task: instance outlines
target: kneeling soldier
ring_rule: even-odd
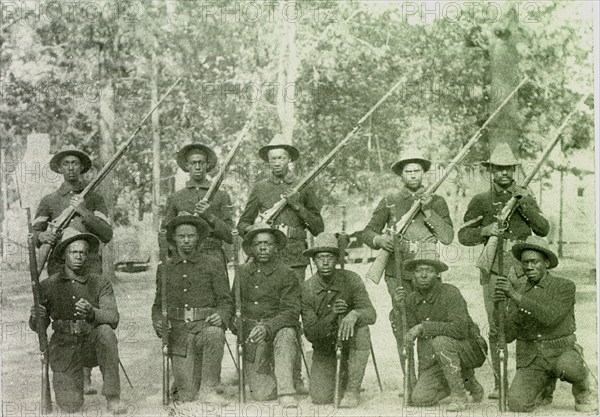
[[[69,413],[79,412],[84,402],[84,384],[83,367],[100,366],[104,382],[102,392],[107,399],[108,411],[119,415],[127,411],[120,402],[119,359],[115,331],[119,321],[119,315],[112,286],[109,280],[101,275],[85,271],[88,255],[98,250],[99,240],[92,234],[80,232],[73,228],[66,228],[62,236],[62,241],[55,247],[53,256],[65,263],[62,269],[41,282],[41,304],[38,312],[32,307],[29,322],[30,327],[36,332],[36,313],[44,317],[45,327],[52,323],[53,332],[49,346],[49,360],[53,375],[53,384],[57,403],[62,410]]]
[[[282,232],[263,223],[258,223],[248,228],[242,244],[244,251],[253,258],[247,263],[239,267],[235,280],[240,280],[242,308],[242,315],[244,322],[245,355],[247,379],[253,400],[262,401],[278,398],[281,405],[293,407],[297,405],[293,396],[295,392],[293,381],[293,364],[298,346],[296,331],[298,325],[300,309],[300,294],[298,281],[292,269],[280,260],[277,252],[285,247],[287,239]],[[237,329],[232,328],[235,334]],[[233,288],[238,284],[234,282]],[[235,291],[233,297],[235,302]]]
[[[176,253],[168,262],[157,271],[157,287],[155,300],[152,309],[152,319],[154,328],[158,336],[162,337],[162,301],[161,274],[167,273],[167,313],[170,324],[168,346],[172,360],[175,392],[174,399],[181,401],[193,401],[202,385],[201,399],[206,401],[214,399],[214,390],[218,388],[225,338],[224,331],[228,322],[232,305],[224,267],[221,261],[204,254],[199,249],[201,242],[209,232],[209,225],[203,219],[183,211],[166,224],[167,240],[176,247]],[[201,364],[202,372],[195,372],[195,366]],[[197,354],[203,358],[197,365],[195,361]]]
[[[407,271],[414,272],[413,287],[415,291],[406,296],[404,290],[398,286],[394,294],[398,301],[406,298],[407,324],[409,329],[404,337],[404,342],[408,347],[412,346],[413,340],[418,338],[417,348],[419,364],[419,376],[412,394],[412,403],[416,406],[429,406],[434,405],[449,396],[445,403],[449,404],[446,411],[458,411],[464,409],[467,398],[466,389],[472,396],[473,402],[481,402],[484,392],[483,388],[476,379],[474,369],[484,364],[487,347],[484,339],[480,336],[479,329],[470,317],[465,300],[459,290],[453,285],[441,282],[439,274],[448,270],[448,266],[439,260],[439,256],[436,251],[420,252],[416,259],[404,262],[404,267]]]
[[[353,408],[358,406],[360,388],[370,353],[370,335],[368,326],[375,323],[376,313],[360,276],[354,272],[334,268],[342,255],[334,234],[322,233],[316,237],[314,247],[304,251],[304,255],[314,258],[317,268],[317,273],[302,284],[302,316],[306,338],[312,343],[314,351],[311,370],[310,393],[313,402],[317,404],[331,403],[334,398],[334,392],[336,373],[336,342],[339,336],[343,344],[343,357],[342,361],[343,375],[340,385],[346,389],[340,407]]]
[[[547,270],[558,266],[558,258],[551,250],[544,239],[531,235],[525,242],[515,244],[512,248],[513,255],[521,264],[527,278],[527,283],[516,292],[507,277],[498,277],[495,286],[494,301],[508,300],[505,327],[506,341],[510,342],[516,339],[516,353],[517,371],[508,392],[508,409],[517,412],[529,412],[541,404],[549,404],[552,400],[552,392],[557,378],[572,384],[572,392],[575,399],[575,410],[582,412],[590,412],[598,408],[591,403],[588,373],[583,358],[582,348],[576,342],[575,331],[576,327],[574,310],[576,287],[572,281],[550,274]]]

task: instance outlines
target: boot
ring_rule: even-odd
[[[459,356],[454,351],[450,351],[450,346],[447,351],[445,348],[438,353],[436,348],[436,353],[439,359],[439,365],[440,365],[450,391],[450,396],[440,401],[440,404],[447,404],[446,411],[460,411],[466,409],[468,399],[462,372],[459,365],[460,361]]]
[[[97,394],[97,390],[91,386],[91,373],[92,369],[90,368],[84,367],[83,370],[84,390],[84,394],[86,395],[90,395]]]
[[[348,380],[342,401],[340,403],[340,408],[356,408],[359,403],[359,394],[367,363],[369,358],[370,352],[369,350],[363,350],[351,349],[349,353],[348,362]]]
[[[463,372],[464,383],[466,390],[470,393],[472,398],[472,402],[477,403],[481,403],[483,399],[484,393],[484,389],[482,385],[478,382],[476,378],[474,369],[470,369]]]
[[[576,411],[580,412],[589,413],[597,411],[597,404],[593,404],[590,398],[591,391],[589,385],[589,374],[586,370],[585,378],[580,382],[572,384],[572,392],[575,399],[575,407]]]
[[[127,408],[122,402],[121,404],[120,397],[117,395],[106,396],[107,400],[107,411],[111,414],[115,415],[126,414],[127,412]]]
[[[540,395],[538,400],[536,402],[536,406],[546,406],[551,404],[553,400],[553,395],[556,385],[556,379],[554,378],[546,385]]]

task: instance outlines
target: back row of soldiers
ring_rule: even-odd
[[[356,273],[334,268],[344,255],[333,235],[325,233],[318,199],[310,187],[287,199],[287,205],[271,224],[260,223],[260,215],[286,194],[297,179],[288,167],[301,154],[278,135],[258,155],[271,166],[270,176],[254,186],[237,226],[250,261],[240,267],[234,281],[241,284],[246,368],[251,397],[256,400],[278,399],[285,406],[296,405],[294,396],[306,393],[300,370],[301,346],[299,316],[314,350],[309,392],[314,403],[332,403],[335,372],[335,344],[341,338],[344,346],[343,407],[356,407],[370,347],[368,326],[375,322],[376,314],[363,283]],[[557,377],[572,383],[577,410],[593,409],[581,348],[576,343],[574,314],[575,284],[546,272],[559,262],[544,240],[530,235],[546,236],[549,226],[531,194],[516,185],[513,178],[518,163],[507,145],[499,145],[485,164],[492,174],[491,190],[473,197],[458,235],[461,244],[473,247],[502,232],[495,219],[510,196],[519,196],[519,205],[505,231],[506,274],[499,275],[497,267],[481,277],[495,380],[490,398],[497,398],[499,385],[494,301],[508,299],[506,334],[509,340],[517,339],[517,372],[509,391],[509,409],[528,412],[540,404],[551,402]],[[384,276],[393,304],[390,319],[403,365],[403,347],[418,339],[419,375],[410,401],[415,405],[432,405],[444,400],[460,410],[466,406],[469,391],[472,401],[481,401],[485,392],[473,373],[485,360],[486,347],[468,311],[463,296],[455,286],[441,282],[441,273],[449,267],[439,260],[436,244],[450,244],[455,234],[444,197],[424,194],[423,179],[432,162],[415,154],[395,162],[392,169],[402,180],[400,191],[381,200],[362,235],[366,245],[392,253]],[[110,241],[112,234],[103,198],[93,193],[80,202],[76,194],[86,186],[80,176],[92,165],[89,157],[78,149],[55,154],[50,166],[66,178],[59,190],[41,201],[34,223],[38,243],[54,243],[60,238],[45,228],[70,204],[77,208],[77,216],[62,236],[49,266],[49,278],[42,283],[42,308],[32,311],[31,326],[35,330],[35,314],[42,314],[55,329],[50,344],[50,359],[57,402],[62,409],[76,412],[83,404],[83,368],[99,364],[104,378],[103,390],[110,412],[121,413],[117,347],[114,332],[119,320],[110,280],[101,275],[98,245]],[[167,303],[170,328],[168,345],[175,378],[171,393],[179,401],[193,401],[199,393],[205,401],[223,393],[220,376],[226,328],[238,332],[233,322],[235,292],[230,291],[223,243],[233,243],[231,201],[227,193],[219,190],[208,204],[202,199],[210,185],[205,174],[216,166],[217,158],[213,150],[203,144],[190,144],[178,151],[177,164],[191,177],[185,188],[169,197],[163,223],[172,255],[161,268],[167,275]],[[408,211],[417,198],[423,205],[398,246],[386,231]],[[159,279],[152,311],[153,328],[160,337],[164,330],[160,316],[163,305]],[[318,270],[309,280],[304,280],[309,257],[313,258]],[[399,305],[406,305],[407,328],[403,329]],[[316,236],[314,248],[307,248],[307,231]],[[394,256],[401,257],[401,273],[396,272]]]

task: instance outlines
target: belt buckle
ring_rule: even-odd
[[[188,307],[184,308],[184,321],[186,322],[190,322],[194,320],[194,313],[193,309],[192,309]]]

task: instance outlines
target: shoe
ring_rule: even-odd
[[[475,381],[471,381],[469,388],[469,392],[471,395],[471,399],[473,403],[481,403],[483,399],[484,395],[484,389],[483,387],[478,381],[474,380]]]
[[[499,399],[499,388],[497,387],[495,387],[493,391],[488,395],[488,399]]]
[[[97,394],[97,389],[91,386],[91,382],[85,381],[84,384],[84,395],[92,395]]]
[[[297,381],[296,380],[294,384],[296,395],[305,396],[309,394],[309,392],[304,383],[302,379],[301,379]]]
[[[356,391],[346,391],[340,403],[339,407],[342,408],[354,408],[358,407],[359,403],[359,393]]]
[[[298,408],[299,405],[293,395],[283,395],[279,396],[278,401],[281,406],[285,408]]]
[[[453,393],[449,396],[444,399],[439,403],[444,405],[444,410],[451,412],[462,411],[467,408],[467,396]]]
[[[111,396],[107,397],[107,411],[112,414],[115,415],[127,414],[127,407],[120,401],[120,397],[118,396]]]
[[[592,404],[592,402],[588,400],[587,402],[581,403],[575,403],[575,410],[579,412],[586,413],[593,413],[597,412],[597,408],[595,404]]]

